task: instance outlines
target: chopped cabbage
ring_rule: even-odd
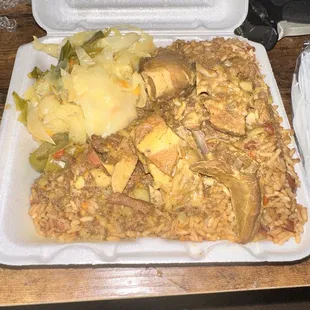
[[[30,133],[37,139],[41,141],[45,141],[50,143],[54,143],[53,139],[48,135],[43,125],[38,116],[37,109],[35,105],[33,103],[29,102],[28,106],[27,117],[27,128]]]
[[[26,125],[27,123],[28,104],[28,101],[22,98],[15,92],[13,92],[13,98],[15,102],[16,108],[16,110],[20,112],[20,114],[18,118],[19,121]]]
[[[90,57],[82,47],[77,47],[75,50],[78,58],[79,60],[80,65],[93,65],[95,64],[94,60]]]
[[[34,36],[33,39],[34,37],[33,45],[36,50],[45,52],[46,53],[55,58],[59,57],[58,56],[58,44],[51,43],[47,44],[45,44],[41,42]]]
[[[93,134],[102,135],[108,135],[124,128],[133,120],[137,117],[136,112],[136,97],[130,92],[122,90],[122,86],[112,80],[102,66],[98,65],[89,68],[85,68],[81,66],[76,66],[70,75],[66,75],[63,79],[69,95],[68,99],[81,106],[85,120],[86,131],[89,137]]]
[[[33,44],[36,49],[43,51],[54,57],[58,57],[57,65],[44,72],[36,68],[28,76],[36,79],[34,85],[26,91],[25,96],[27,108],[20,117],[25,118],[25,122],[30,133],[38,140],[53,143],[52,135],[67,131],[71,141],[78,144],[86,143],[87,136],[94,134],[106,136],[124,128],[137,117],[136,107],[144,107],[147,100],[144,81],[138,71],[141,57],[149,57],[155,48],[152,37],[140,30],[123,34],[117,28],[111,28],[107,30],[81,32],[65,39],[59,44],[43,44],[35,37]]]
[[[69,132],[69,136],[74,143],[82,144],[86,142],[86,134],[84,122],[84,116],[82,111],[80,107],[76,105],[68,103],[66,104],[60,104],[56,97],[51,95],[44,98],[38,105],[38,113],[47,132],[51,135],[58,133],[65,132]]]
[[[86,31],[82,32],[79,32],[75,34],[68,38],[69,39],[72,46],[73,47],[75,48],[76,47],[82,46],[84,43],[85,42],[89,41],[94,35],[97,32],[93,31]],[[63,40],[66,41],[67,39]]]
[[[35,67],[27,76],[31,79],[37,79],[41,77],[44,73],[37,67]]]
[[[112,51],[116,54],[128,49],[129,48],[136,42],[140,39],[140,35],[136,33],[129,33],[122,35],[118,36],[114,35],[115,36],[109,36],[99,41],[98,41],[97,45],[103,48],[107,48],[105,47],[111,48]]]

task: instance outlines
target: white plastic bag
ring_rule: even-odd
[[[297,143],[298,147],[305,170],[308,182],[308,186],[310,186],[310,46],[309,42],[305,43],[305,47],[299,56],[297,62],[295,72],[293,78],[291,94],[293,113],[293,123],[295,134],[297,139]]]

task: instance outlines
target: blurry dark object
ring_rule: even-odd
[[[282,37],[287,36],[310,34],[310,1],[306,0],[250,0],[248,14],[243,24],[235,30],[235,34],[248,38],[250,40],[263,44],[267,51],[271,50]]]

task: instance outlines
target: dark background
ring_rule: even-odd
[[[153,310],[157,309],[164,310],[201,310],[205,309],[226,310],[235,310],[239,309],[244,310],[248,309],[255,310],[267,309],[282,310],[303,310],[310,309],[310,288],[295,288],[293,289],[270,290],[264,291],[250,291],[227,293],[222,293],[202,295],[179,296],[151,298],[114,300],[61,304],[54,304],[27,306],[17,306],[9,309],[16,310],[77,310],[84,309],[91,310],[95,309],[114,310],[132,310],[136,309]]]

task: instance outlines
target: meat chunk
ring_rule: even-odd
[[[289,185],[293,193],[295,193],[297,189],[297,187],[295,179],[287,172],[286,174],[286,178]]]
[[[204,201],[205,196],[204,195],[203,180],[199,174],[190,169],[190,165],[187,160],[181,159],[178,163],[175,174],[171,182],[171,188],[169,197],[170,203],[175,211],[176,210],[185,206],[189,207],[189,209],[194,208],[202,208]]]
[[[142,213],[145,215],[149,214],[153,211],[155,207],[152,203],[144,201],[144,200],[132,198],[124,194],[117,193],[113,193],[115,194],[111,194],[107,199],[107,202],[111,204],[118,205],[122,205],[130,207],[134,210]]]
[[[130,138],[124,137],[117,151],[120,157],[114,168],[112,175],[112,188],[113,192],[122,193],[126,186],[135,168],[138,161],[138,157],[134,151],[134,147],[131,142]]]
[[[154,114],[143,121],[137,126],[134,132],[134,143],[138,150],[145,155],[148,160],[150,161],[159,169],[164,173],[168,175],[171,175],[175,166],[176,166],[179,156],[179,151],[178,151],[180,139],[166,124],[162,118],[158,115]]]
[[[223,142],[217,141],[212,148],[212,152],[208,153],[208,160],[195,163],[191,165],[191,169],[196,172],[215,178],[219,182],[226,186],[231,191],[231,201],[236,215],[237,235],[237,242],[246,243],[253,239],[259,227],[259,220],[261,212],[261,195],[258,177],[257,178],[256,172],[258,167],[256,163],[240,151],[229,145]]]
[[[223,163],[223,169],[227,169],[227,173],[238,172],[244,174],[248,174],[255,173],[259,167],[259,163],[254,160],[241,150],[230,144],[220,140],[216,139],[212,140],[208,140],[207,144],[209,151],[207,155],[207,159],[211,160],[215,159]]]
[[[215,139],[224,141],[228,143],[238,139],[237,137],[232,137],[232,136],[217,130],[212,126],[210,122],[205,122],[201,130],[204,134],[206,142],[208,140],[213,140]]]
[[[103,165],[109,173],[111,175],[112,175],[114,168],[114,167],[119,160],[120,155],[118,151],[119,148],[123,138],[120,134],[116,133],[111,135],[107,137],[103,137],[96,135],[92,135],[91,138],[91,144],[93,148],[99,155]]]
[[[247,113],[245,107],[239,109],[234,103],[229,103],[224,101],[214,100],[205,100],[204,105],[208,110],[210,114],[210,122],[214,128],[222,132],[230,134],[236,136],[243,136],[245,133],[245,118]]]
[[[109,136],[104,138],[98,135],[92,135],[91,138],[91,143],[94,149],[99,153],[105,153],[111,151],[111,149],[116,149],[119,145],[122,140],[122,136],[121,136],[118,134],[113,134]]]
[[[250,86],[244,82],[239,86],[237,79],[236,81],[231,80],[227,75],[224,66],[220,64],[215,65],[212,69],[206,69],[197,63],[196,67],[197,71],[196,80],[197,88],[196,86],[197,95],[205,94],[200,98],[205,107],[209,112],[209,121],[215,129],[234,136],[241,136],[245,135],[245,120],[247,113],[247,104],[248,90],[244,90],[244,86]]]
[[[259,227],[259,217],[261,208],[260,195],[260,190],[257,176],[255,174],[243,175],[244,174],[234,175],[226,174],[219,165],[221,163],[214,161],[216,162],[202,162],[191,165],[193,170],[212,177],[227,187],[231,193],[231,200],[236,216],[238,234],[236,242],[247,243],[253,239]]]
[[[195,82],[195,72],[190,64],[186,62],[186,60],[176,53],[168,50],[165,50],[158,55],[154,57],[143,59],[140,65],[141,69],[141,74],[146,84],[149,97],[152,101],[158,100],[160,101],[164,101],[184,95],[191,91]]]

